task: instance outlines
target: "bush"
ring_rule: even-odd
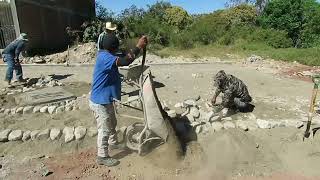
[[[289,37],[286,31],[282,31],[273,29],[270,29],[256,28],[251,34],[248,40],[252,42],[263,42],[272,47],[277,48],[288,48],[293,46],[293,42],[292,41]]]
[[[187,12],[183,9],[181,7],[173,6],[174,7],[167,8],[165,12],[164,19],[167,24],[172,26],[180,30],[183,30],[186,26],[190,24],[191,20],[191,18]]]
[[[172,44],[176,47],[183,49],[188,49],[194,47],[194,45],[195,41],[193,39],[195,38],[193,38],[191,33],[189,32],[185,32],[180,34],[175,34],[171,39]]]

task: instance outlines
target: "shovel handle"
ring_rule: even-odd
[[[314,109],[315,101],[317,96],[318,88],[315,86],[312,92],[312,95],[310,103],[308,118],[306,129],[304,133],[304,138],[308,137],[310,133],[309,131],[310,131],[311,124],[312,120],[313,112],[314,114]]]

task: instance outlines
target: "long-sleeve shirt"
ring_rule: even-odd
[[[106,34],[105,30],[104,32],[101,33],[98,38],[97,45],[98,50],[102,50],[103,49],[103,45],[102,44],[103,38]]]
[[[239,98],[244,102],[251,102],[252,100],[251,96],[250,96],[246,85],[239,79],[231,75],[227,75],[227,76],[223,81],[225,82],[221,83],[221,86],[217,87],[215,94],[215,98],[216,97],[222,92],[223,93],[222,104],[224,107],[228,107],[229,106],[233,103],[234,99],[235,98]]]
[[[2,54],[9,54],[15,58],[16,60],[19,57],[20,53],[24,50],[26,46],[26,42],[25,41],[21,39],[18,39],[12,42],[3,50]]]

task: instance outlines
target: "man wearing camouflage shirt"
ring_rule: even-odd
[[[217,107],[219,111],[225,108],[233,109],[238,110],[243,110],[247,109],[250,104],[252,100],[251,96],[250,96],[246,85],[239,79],[233,76],[234,75],[227,74],[222,70],[215,75],[214,80],[214,86],[217,87],[216,91],[212,99],[212,104],[214,105],[218,105],[218,107]],[[223,95],[222,102],[221,104],[216,104],[216,99],[222,91]]]

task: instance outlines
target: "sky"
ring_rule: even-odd
[[[172,5],[181,6],[191,14],[196,14],[213,12],[215,10],[224,8],[225,4],[227,0],[166,0],[166,1],[171,3]],[[99,1],[103,4],[102,5],[111,10],[117,14],[121,12],[124,9],[129,7],[134,4],[135,5],[139,8],[146,8],[148,4],[153,4],[157,2],[157,0],[130,0],[132,1],[126,0],[101,0]]]

